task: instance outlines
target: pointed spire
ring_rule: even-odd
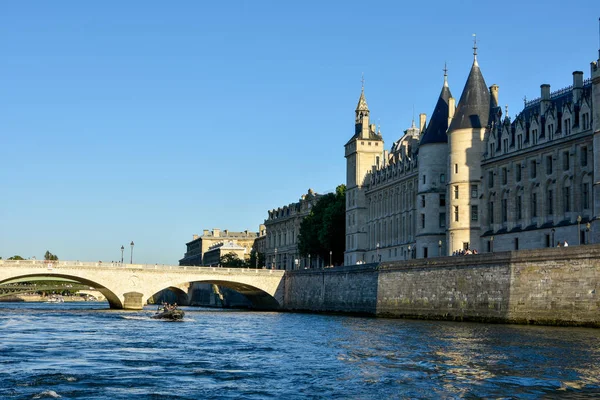
[[[449,128],[449,132],[459,129],[477,129],[486,127],[489,119],[490,105],[490,93],[483,77],[479,66],[477,62],[476,55],[477,46],[475,40],[474,49],[474,53],[475,59],[465,85]]]
[[[357,106],[356,111],[369,111],[368,107],[364,93],[364,73],[362,74],[361,83],[361,93]]]
[[[364,71],[361,76],[361,92],[364,93]]]
[[[448,126],[449,104],[449,100],[452,96],[447,83],[447,69],[445,65],[444,72],[444,83],[434,110],[430,120],[421,136],[420,144],[439,143],[447,143],[448,139],[447,134]]]
[[[474,39],[473,53],[474,57],[474,64],[477,65],[478,65],[477,60],[477,40],[475,32],[473,35]]]
[[[447,75],[447,71],[448,71],[446,62],[445,61],[444,70],[443,68],[444,74],[444,87],[448,87]]]

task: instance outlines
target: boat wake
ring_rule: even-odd
[[[129,316],[125,315],[121,317],[124,319],[131,320],[147,320],[151,319],[150,317],[146,316]]]

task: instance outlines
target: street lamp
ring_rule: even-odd
[[[123,257],[124,251],[124,247],[122,244],[121,249],[121,264],[123,264]]]
[[[278,251],[276,247],[274,250],[274,261],[273,266],[274,264],[274,269],[277,269],[277,251]]]
[[[411,245],[408,245],[408,253],[409,259],[412,259]]]
[[[451,232],[450,235],[451,240],[450,241],[450,250],[453,252],[454,252],[453,249],[453,240],[454,232]],[[451,253],[453,254],[455,253]]]
[[[580,214],[577,218],[577,225],[578,227],[577,232],[578,240],[578,244],[581,245],[581,238],[580,229],[580,225],[582,218]]]
[[[132,240],[130,244],[131,248],[130,259],[130,264],[133,264],[132,259],[133,261],[132,257],[133,253],[134,243]]]
[[[493,254],[494,250],[494,245],[493,247],[494,242],[494,238],[492,235],[490,238],[490,249]]]
[[[308,255],[309,261],[309,265],[308,267],[309,269],[312,268],[311,259],[311,254]]]
[[[376,251],[377,259],[378,263],[380,261],[379,250],[380,244],[378,243],[376,243]]]
[[[550,247],[554,247],[555,243],[554,238],[555,240],[555,230],[553,227],[551,230],[551,237],[552,239]]]
[[[329,265],[331,268],[332,264],[332,253],[331,249],[329,253],[330,257],[330,261]]]
[[[588,222],[586,225],[586,244],[589,244],[589,233],[591,226],[592,225]]]
[[[442,240],[439,240],[438,243],[438,252],[440,258],[442,255],[441,250],[442,244]]]
[[[294,261],[296,266],[296,269],[299,269],[299,260],[297,257]]]

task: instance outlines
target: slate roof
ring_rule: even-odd
[[[444,84],[437,102],[428,125],[421,139],[420,144],[421,145],[432,143],[447,143],[448,139],[447,134],[448,126],[449,104],[449,98],[452,97],[450,90],[447,84],[447,80],[445,75],[444,80]]]
[[[364,90],[362,90],[361,93],[357,106],[356,111],[369,111],[365,96],[364,95]]]
[[[473,64],[449,129],[451,131],[457,129],[485,128],[488,122],[490,107],[490,94],[476,59]]]

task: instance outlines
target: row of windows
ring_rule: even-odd
[[[546,215],[553,215],[555,211],[555,194],[553,189],[546,190],[545,209]],[[590,187],[589,183],[583,183],[582,186],[580,210],[586,210],[590,208]],[[571,187],[564,187],[562,195],[563,197],[563,212],[565,213],[573,211],[571,195]],[[521,194],[515,197],[515,216],[516,220],[523,220],[523,200]],[[538,193],[535,192],[530,194],[530,209],[532,218],[538,217]],[[505,223],[508,219],[508,198],[501,199],[501,222]],[[488,222],[491,224],[495,223],[494,216],[494,201],[490,201],[488,205]]]
[[[369,219],[372,220],[384,215],[392,214],[401,211],[406,211],[413,208],[413,202],[416,198],[413,189],[413,183],[390,190],[389,195],[387,191],[386,193],[371,196],[368,200],[369,204]]]
[[[477,205],[471,205],[471,216],[470,214],[471,221],[476,222],[478,221],[479,210]],[[440,212],[438,217],[439,227],[442,228],[446,227],[446,212]],[[426,219],[426,213],[422,213],[420,216],[420,221],[421,229],[425,229]],[[459,222],[459,206],[454,206],[454,221]]]
[[[590,114],[586,112],[582,114],[582,129],[587,130],[591,128]],[[563,131],[565,135],[570,135],[572,132],[572,127],[571,118],[565,118],[563,121]],[[549,123],[546,130],[548,134],[548,140],[553,140],[556,132],[554,123]],[[523,133],[520,128],[517,133],[517,150],[521,150],[524,144],[523,137]],[[509,153],[509,142],[508,138],[503,138],[500,148],[503,154]],[[532,142],[535,146],[538,144],[539,134],[539,129],[531,129]],[[496,144],[492,142],[489,145],[489,153],[492,158],[496,155]],[[508,134],[504,131],[499,135],[505,136]],[[529,132],[525,131],[526,139],[529,135]]]
[[[446,181],[446,176],[443,172],[439,177],[440,183],[445,183]],[[422,183],[425,184],[426,184],[427,180],[427,176],[425,175],[423,175],[422,178]]]
[[[568,171],[571,167],[572,161],[570,152],[567,150],[562,152],[562,171]],[[545,158],[545,169],[546,175],[551,175],[554,171],[554,159],[552,155],[547,155]],[[580,149],[580,157],[579,159],[581,167],[586,167],[588,164],[588,151],[587,146],[582,146]],[[538,161],[532,159],[529,163],[529,176],[531,180],[537,178],[538,173],[537,169]],[[515,181],[519,183],[522,179],[522,169],[524,166],[520,163],[515,163]],[[508,167],[502,167],[501,172],[501,181],[504,186],[508,183]],[[490,188],[494,187],[494,170],[488,170],[488,187]]]
[[[392,218],[372,223],[368,225],[369,249],[375,249],[378,243],[381,247],[408,242],[413,240],[413,218],[410,214],[408,217],[406,216]]]
[[[440,194],[439,195],[439,207],[445,207],[446,205],[446,194],[442,193]],[[476,184],[472,184],[474,185],[471,185],[471,198],[477,198],[478,196],[478,187]],[[460,186],[457,185],[453,186],[453,191],[454,199],[458,199],[459,197],[459,187]],[[421,207],[425,209],[426,203],[426,199],[425,195],[421,195]]]

